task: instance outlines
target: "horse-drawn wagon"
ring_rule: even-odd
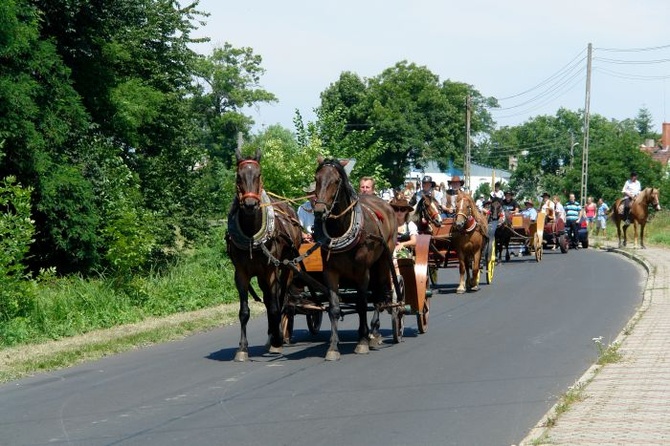
[[[494,241],[495,223],[479,213],[474,202],[467,193],[458,193],[456,200],[455,217],[442,218],[440,206],[432,196],[427,195],[418,203],[416,212],[419,223],[420,232],[429,235],[429,242],[425,247],[417,247],[417,257],[422,249],[427,249],[429,276],[432,283],[436,283],[438,269],[447,268],[451,265],[459,265],[460,279],[457,293],[462,293],[468,290],[477,291],[480,279],[480,275],[483,271],[487,284],[492,283],[495,269],[495,246]]]
[[[504,250],[505,256],[505,261],[510,261],[510,249],[515,250],[528,255],[533,251],[536,261],[542,260],[544,234],[546,229],[545,225],[546,215],[544,212],[539,212],[535,221],[532,221],[530,217],[519,213],[514,214],[506,213],[500,223],[496,232],[496,243],[498,246],[498,254],[502,257]]]

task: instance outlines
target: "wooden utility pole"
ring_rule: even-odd
[[[470,186],[471,143],[470,133],[471,115],[471,96],[468,94],[466,98],[466,147],[464,169],[464,173],[465,189],[471,193]]]
[[[587,66],[586,89],[585,97],[584,120],[584,135],[583,146],[582,169],[580,200],[581,205],[584,206],[586,201],[587,194],[588,176],[589,137],[589,128],[590,106],[590,96],[592,61],[592,44],[588,43],[587,60]]]

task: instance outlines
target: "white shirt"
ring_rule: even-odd
[[[559,218],[565,222],[566,220],[565,210],[562,204],[559,202],[560,203],[555,203],[555,209],[556,217]]]
[[[490,193],[491,198],[499,198],[501,201],[504,197],[504,192],[501,190],[495,191],[495,190]]]
[[[639,181],[637,180],[633,181],[629,180],[627,180],[622,190],[622,192],[625,196],[636,197],[641,191],[641,185]]]
[[[310,201],[307,201],[300,206],[299,206],[297,214],[300,222],[302,226],[307,233],[311,234],[313,233],[314,217],[312,206]]]

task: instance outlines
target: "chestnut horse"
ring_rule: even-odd
[[[650,204],[657,210],[661,209],[659,201],[659,189],[655,188],[645,188],[632,202],[629,216],[632,219],[634,228],[634,246],[638,246],[638,236],[637,225],[640,224],[640,247],[645,249],[644,240],[644,230],[648,217]],[[627,240],[627,225],[621,229],[621,224],[623,219],[623,215],[619,213],[619,208],[623,199],[619,198],[615,202],[612,208],[612,212],[611,217],[616,226],[619,243],[619,247],[626,246]],[[623,242],[620,236],[623,231]]]
[[[325,360],[337,360],[341,357],[338,348],[338,321],[342,315],[338,292],[341,280],[345,280],[356,289],[355,307],[359,317],[358,342],[355,352],[361,354],[368,353],[371,339],[367,318],[368,291],[372,290],[371,300],[375,306],[375,313],[372,322],[372,341],[378,341],[379,315],[379,305],[391,299],[392,254],[395,246],[397,225],[393,208],[385,201],[374,195],[358,195],[350,183],[344,168],[348,161],[318,157],[319,164],[315,174],[316,185],[314,211],[314,240],[321,245],[321,253],[323,261],[323,276],[328,292],[329,307],[328,312],[331,324],[330,343]]]
[[[458,256],[459,263],[460,281],[456,293],[461,294],[467,290],[472,291],[479,291],[479,275],[482,252],[488,241],[488,226],[486,218],[479,212],[474,200],[468,193],[459,192],[456,202],[456,216],[452,232],[452,244]]]
[[[268,347],[270,353],[281,353],[283,345],[283,337],[280,333],[281,310],[288,286],[292,277],[292,271],[279,266],[279,260],[296,258],[299,254],[298,250],[301,240],[301,228],[294,209],[284,203],[277,202],[269,197],[263,189],[260,163],[261,155],[258,149],[254,157],[243,158],[238,149],[236,153],[237,162],[236,185],[236,193],[228,217],[228,228],[226,236],[228,254],[235,268],[234,279],[240,299],[239,319],[241,324],[241,334],[239,346],[234,359],[239,363],[249,359],[246,329],[250,316],[248,297],[250,291],[254,298],[258,299],[250,285],[251,278],[255,277],[262,292],[268,320]]]

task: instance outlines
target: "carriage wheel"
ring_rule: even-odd
[[[488,250],[488,255],[486,261],[486,283],[490,285],[493,281],[494,273],[496,262],[496,257],[495,244],[493,241],[489,241],[490,247]]]
[[[538,233],[537,232],[534,236],[535,254],[536,261],[539,262],[541,261],[543,252],[542,240]]]
[[[423,334],[427,332],[428,328],[429,314],[430,298],[426,297],[423,310],[421,313],[417,313],[417,321],[418,329],[419,333]]]
[[[294,315],[284,312],[281,317],[280,325],[280,329],[283,339],[284,344],[291,344],[291,339],[293,335],[294,323]]]
[[[323,311],[312,311],[306,314],[306,319],[307,325],[309,332],[313,335],[317,335],[319,334],[323,318]]]
[[[393,343],[398,343],[402,342],[404,330],[404,320],[403,322],[404,313],[398,305],[394,305],[391,311],[393,338]],[[405,291],[404,278],[400,275],[397,276],[399,293],[394,289],[392,293],[392,304],[404,303]]]
[[[568,252],[568,237],[564,234],[563,234],[559,236],[558,241],[560,247],[560,251],[564,254]]]

